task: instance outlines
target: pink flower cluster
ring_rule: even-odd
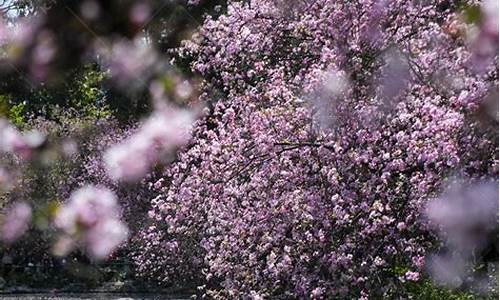
[[[87,186],[75,191],[71,196],[68,203],[64,204],[58,211],[54,221],[55,225],[63,231],[63,235],[55,245],[54,250],[57,255],[65,255],[75,247],[78,243],[82,243],[90,256],[96,259],[103,259],[107,257],[121,244],[126,241],[128,234],[128,230],[125,224],[120,221],[120,213],[116,197],[110,190],[103,188],[92,186]]]
[[[27,203],[23,202],[17,202],[8,210],[6,212],[1,229],[1,235],[0,237],[3,242],[10,244],[14,242],[20,238],[29,228],[31,220],[32,212],[31,207]]]
[[[439,283],[451,286],[459,286],[472,277],[473,269],[481,257],[481,252],[495,244],[491,237],[496,235],[498,231],[499,195],[497,181],[489,181],[477,182],[470,184],[457,178],[443,195],[429,202],[426,208],[426,216],[438,232],[448,251],[432,256],[429,266],[430,271],[434,279]]]
[[[39,133],[35,131],[23,134],[15,128],[6,120],[0,118],[0,153],[9,153],[17,155],[23,159],[29,159],[32,155],[34,150],[42,144],[45,140],[44,136]]]
[[[110,176],[115,180],[134,181],[139,179],[149,172],[153,164],[160,162],[168,156],[173,154],[174,150],[188,142],[190,127],[193,121],[193,115],[190,111],[171,108],[160,108],[148,118],[135,134],[119,144],[112,147],[104,154],[104,159]]]
[[[143,88],[149,77],[156,71],[161,70],[162,64],[158,57],[158,54],[144,41],[142,37],[138,37],[133,41],[115,41],[108,48],[100,47],[100,43],[97,44],[97,52],[103,57],[104,65],[108,67],[111,73],[112,78],[122,89],[130,89],[135,87]]]

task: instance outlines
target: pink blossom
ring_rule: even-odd
[[[190,137],[189,132],[191,124],[193,121],[193,115],[190,111],[171,108],[164,108],[158,110],[149,117],[139,129],[138,132],[123,142],[110,148],[104,155],[104,159],[106,163],[109,175],[116,180],[133,181],[137,180],[146,174],[154,163],[159,162],[167,155],[171,154],[175,149],[185,144]]]
[[[55,225],[62,230],[64,234],[61,238],[56,252],[62,254],[66,254],[75,243],[68,240],[78,241],[84,244],[88,252],[93,258],[100,259],[104,259],[128,238],[128,228],[119,220],[120,212],[115,195],[108,189],[91,186],[86,186],[74,192],[71,196],[68,203],[62,206],[59,210],[54,221]]]
[[[4,119],[0,119],[0,153],[5,152],[14,154],[24,159],[29,159],[32,155],[34,150],[43,144],[46,138],[40,133],[36,131],[32,131],[24,134],[21,133]]]
[[[0,193],[2,190],[9,189],[11,186],[12,188],[13,180],[11,174],[4,168],[0,167]]]
[[[87,246],[87,250],[91,256],[97,259],[105,259],[115,250],[117,246],[123,243],[128,238],[128,229],[119,219],[107,219],[102,221],[101,221],[91,227],[85,235],[85,239],[84,241]]]
[[[418,281],[420,278],[420,273],[416,272],[408,271],[405,274],[405,278],[410,281]]]
[[[406,229],[406,224],[403,222],[399,222],[397,225],[398,230],[402,231],[402,230]]]
[[[438,198],[430,201],[426,209],[426,214],[432,224],[438,227],[444,239],[451,243],[454,247],[466,252],[475,248],[481,248],[486,241],[488,233],[497,229],[498,209],[498,185],[495,181],[489,182],[478,182],[471,184],[465,184],[457,180],[457,182],[452,183],[450,188],[446,191]]]
[[[131,9],[129,13],[129,17],[131,21],[132,22],[137,25],[142,26],[143,26],[145,22],[147,22],[150,17],[151,13],[151,7],[145,2],[139,2],[135,4],[134,4]]]
[[[113,42],[109,48],[102,47],[101,43],[96,45],[96,52],[103,56],[104,64],[109,68],[113,80],[121,87],[127,89],[131,89],[144,86],[145,81],[154,71],[162,68],[163,64],[158,59],[157,53],[145,42],[140,37],[132,41],[124,40],[120,40]],[[134,18],[138,18],[135,22],[142,22],[146,16],[147,12],[147,4],[135,6],[132,13]]]
[[[498,40],[499,28],[499,0],[486,0],[481,3],[481,9],[483,16],[483,29],[490,35]]]
[[[27,203],[23,202],[17,202],[7,211],[3,223],[1,230],[1,239],[5,242],[10,244],[14,242],[18,239],[29,229],[29,225],[31,218],[32,214],[31,207]]]
[[[4,152],[10,152],[14,153],[19,152],[23,152],[27,146],[23,138],[21,133],[16,130],[13,126],[9,124],[6,120],[0,119],[0,150]]]
[[[483,249],[489,247],[490,235],[498,233],[498,184],[497,180],[464,182],[464,179],[455,179],[447,190],[438,198],[431,201],[427,206],[426,213],[432,225],[447,247],[446,250],[432,256],[428,265],[430,273],[436,282],[454,287],[462,285],[469,278],[473,278],[473,271],[474,263]]]

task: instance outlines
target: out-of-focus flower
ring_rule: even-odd
[[[119,219],[108,219],[97,223],[92,229],[87,232],[85,241],[87,245],[87,249],[92,257],[99,259],[104,259],[119,245],[125,241],[128,236],[128,229]]]
[[[0,167],[0,193],[2,190],[9,189],[12,185],[12,178],[8,171],[4,168]]]
[[[498,210],[498,187],[495,182],[477,183],[471,186],[455,185],[440,197],[430,202],[427,208],[426,213],[431,222],[436,225],[441,229],[442,237],[446,239],[455,249],[459,249],[466,252],[483,247],[486,241],[488,233],[497,228]]]
[[[390,49],[384,56],[385,67],[382,73],[381,92],[385,103],[391,106],[393,105],[393,98],[395,97],[405,88],[409,81],[410,77],[410,69],[407,60],[401,52],[395,49]]]
[[[143,26],[146,21],[150,18],[151,14],[151,7],[145,1],[143,2],[138,2],[132,6],[129,13],[129,17],[130,21],[137,25],[142,26]]]
[[[498,0],[489,0],[482,2],[480,7],[481,17],[480,21],[477,27],[471,27],[469,34],[469,41],[472,54],[470,60],[470,67],[477,72],[482,73],[486,71],[493,66],[492,62],[494,57],[498,55],[499,21],[499,9]]]
[[[100,14],[101,8],[99,5],[99,3],[94,0],[86,0],[85,2],[84,0],[80,7],[80,11],[83,17],[88,20],[95,20]]]
[[[318,85],[314,90],[306,96],[309,100],[316,112],[315,118],[320,127],[325,128],[330,128],[334,121],[335,110],[339,97],[343,97],[349,90],[350,84],[347,75],[342,70],[333,69],[326,72],[320,72],[318,75],[319,80]]]
[[[36,41],[36,45],[33,50],[32,56],[32,60],[29,68],[30,70],[30,77],[34,80],[38,82],[46,81],[49,74],[50,65],[55,58],[57,53],[57,49],[55,46],[55,38],[53,33],[49,31],[43,31],[38,34]]]
[[[482,27],[485,32],[490,35],[494,38],[498,39],[499,29],[499,0],[487,0],[482,3],[481,7],[481,11],[483,15]]]
[[[24,159],[29,159],[32,155],[34,150],[42,145],[45,141],[45,137],[40,133],[36,131],[29,132],[25,134],[22,134],[5,120],[0,118],[0,152],[5,152],[14,154],[19,156]]]
[[[160,69],[163,63],[159,62],[157,53],[145,42],[138,38],[133,41],[115,41],[110,48],[97,47],[97,52],[102,58],[105,66],[109,68],[113,80],[120,86],[128,89],[132,89],[136,87],[140,87],[154,71]]]
[[[59,256],[63,256],[72,251],[76,245],[75,240],[69,236],[61,236],[56,242],[53,246],[52,249],[54,255]]]
[[[462,257],[457,255],[436,255],[432,256],[429,260],[428,270],[434,281],[439,284],[445,285],[451,287],[456,288],[462,285],[466,276],[467,276],[469,272],[468,267],[470,267],[469,262]]]
[[[169,154],[178,147],[184,145],[188,140],[190,127],[194,119],[193,113],[187,110],[170,108],[165,108],[159,109],[147,119],[138,132],[122,143],[112,147],[105,153],[104,158],[110,176],[114,179],[128,181],[135,181],[142,177],[150,168],[154,163],[162,159],[163,156]]]
[[[29,224],[31,219],[32,214],[31,207],[27,203],[23,202],[17,202],[7,211],[1,230],[1,238],[4,242],[9,244],[14,242],[20,238],[29,228]]]
[[[119,245],[125,241],[128,235],[128,230],[125,224],[119,220],[120,215],[119,208],[115,195],[108,189],[91,186],[87,186],[75,191],[71,196],[69,202],[62,207],[58,212],[55,219],[55,225],[59,228],[63,230],[64,234],[54,248],[54,252],[59,255],[67,254],[76,245],[76,241],[84,244],[86,249],[91,256],[96,259],[104,259],[116,249]]]
[[[15,152],[26,147],[26,144],[23,139],[21,134],[12,126],[4,119],[0,119],[0,150],[3,152]]]
[[[428,266],[429,271],[436,282],[453,287],[457,287],[463,284],[467,278],[470,282],[473,268],[482,251],[492,242],[488,238],[498,230],[498,183],[494,182],[479,182],[472,184],[455,184],[439,198],[430,202],[427,207],[426,214],[432,224],[436,226],[440,236],[447,246],[447,251],[431,257]]]

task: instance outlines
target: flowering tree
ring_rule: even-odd
[[[87,60],[89,52],[109,73],[113,86],[132,98],[146,91],[153,111],[147,119],[106,139],[100,135],[83,171],[63,190],[69,201],[57,205],[49,221],[58,233],[54,253],[64,255],[78,246],[96,259],[105,259],[126,240],[129,231],[120,219],[119,201],[110,190],[120,193],[129,207],[135,208],[131,190],[120,188],[146,177],[139,185],[142,195],[151,195],[149,211],[130,243],[138,274],[164,285],[198,283],[201,295],[212,298],[327,298],[354,299],[407,297],[412,284],[424,281],[429,273],[444,285],[457,275],[470,274],[476,265],[498,260],[498,256],[483,255],[495,230],[498,207],[492,204],[499,191],[491,186],[498,182],[498,93],[498,20],[493,1],[326,1],[254,1],[228,1],[224,8],[216,6],[219,16],[207,15],[195,34],[172,53],[175,66],[186,66],[202,78],[199,97],[190,80],[175,71],[141,33],[158,2],[126,1],[124,5],[102,1],[54,3],[39,21],[21,25],[20,30],[5,34],[6,65],[12,65],[32,80],[53,85],[56,72]],[[0,124],[0,150],[22,162],[38,163],[49,143],[40,132],[22,133],[3,120]],[[3,227],[3,240],[11,243],[27,231],[32,212],[30,206],[23,202],[13,205]],[[465,207],[473,194],[445,192],[453,177],[472,190],[486,191],[476,201],[481,209],[468,211]],[[53,30],[68,18],[77,23],[63,36]],[[450,217],[478,219],[456,228]],[[432,255],[447,238],[447,256]],[[101,13],[120,14],[116,19],[101,18]],[[476,240],[469,237],[470,232],[478,228],[481,233]],[[10,183],[7,171],[0,173],[0,180]],[[57,55],[66,43],[71,43],[62,56]],[[483,278],[484,268],[472,277]],[[455,287],[476,283],[460,281]],[[198,1],[188,1],[188,5],[204,5]],[[64,145],[52,146],[64,153]],[[443,264],[450,272],[438,272]]]
[[[439,193],[446,178],[458,174],[472,179],[497,177],[498,167],[497,115],[482,116],[480,110],[490,104],[489,94],[498,85],[497,48],[485,55],[482,68],[477,68],[474,43],[484,35],[491,45],[497,41],[498,32],[480,32],[475,38],[465,34],[470,26],[461,20],[463,12],[458,4],[437,2],[417,4],[404,1],[375,1],[351,2],[313,1],[285,3],[278,1],[254,1],[250,3],[230,2],[227,15],[205,21],[197,36],[180,50],[178,58],[191,61],[192,68],[204,77],[202,99],[208,103],[207,115],[194,126],[192,144],[166,172],[162,192],[153,200],[150,215],[153,225],[143,230],[142,247],[137,255],[138,269],[148,276],[170,282],[181,276],[206,282],[207,292],[212,297],[236,298],[250,296],[256,299],[272,297],[327,298],[331,297],[348,298],[371,296],[390,297],[404,292],[403,282],[420,280],[425,267],[425,257],[435,241],[423,220],[423,209],[428,199]],[[483,31],[491,21],[485,12],[478,26]]]

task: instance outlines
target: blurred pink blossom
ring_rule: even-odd
[[[165,155],[170,153],[187,142],[189,138],[189,130],[194,117],[190,111],[171,108],[162,108],[153,113],[144,123],[137,133],[122,143],[112,147],[105,153],[104,158],[109,173],[111,177],[117,180],[134,181],[139,179],[148,172],[151,166]]]
[[[94,0],[86,0],[81,4],[80,9],[82,15],[85,19],[90,20],[94,20],[99,17],[101,10],[101,8],[98,3]]]
[[[20,238],[29,228],[29,224],[31,219],[32,214],[31,207],[27,203],[23,202],[16,202],[7,212],[2,226],[1,233],[1,239],[5,242],[9,244],[14,242]]]
[[[115,195],[108,189],[92,186],[86,186],[74,192],[71,196],[69,202],[62,207],[58,212],[55,219],[55,225],[64,231],[64,234],[56,245],[55,250],[56,254],[63,255],[70,251],[77,241],[83,242],[88,252],[93,258],[100,259],[104,259],[123,242],[128,238],[128,230],[125,224],[120,221],[120,211]]]
[[[12,178],[8,171],[4,168],[0,167],[0,192],[4,189],[9,189],[12,185]]]
[[[118,219],[107,219],[97,223],[87,232],[85,241],[88,246],[88,250],[91,256],[98,259],[104,259],[119,245],[125,241],[128,236],[128,230],[124,224]]]
[[[439,283],[453,287],[460,287],[467,278],[471,278],[476,257],[480,256],[481,251],[486,248],[491,241],[489,239],[491,235],[498,231],[498,183],[494,181],[477,182],[470,184],[464,184],[458,180],[442,195],[429,203],[426,210],[427,217],[436,228],[440,237],[447,246],[447,251],[433,256],[429,259],[428,269],[434,280]]]
[[[0,150],[3,152],[16,152],[21,149],[26,148],[26,145],[20,132],[19,132],[11,125],[6,120],[0,119]]]
[[[451,186],[451,188],[440,197],[430,202],[427,207],[426,213],[430,221],[441,229],[442,237],[448,241],[453,247],[462,250],[466,252],[483,246],[489,232],[497,229],[498,209],[498,187],[496,182],[481,182],[470,185],[465,185],[457,183]]]
[[[135,4],[134,4],[129,13],[129,17],[132,22],[138,25],[143,26],[145,22],[147,22],[151,15],[151,8],[145,1],[143,2],[139,2]]]
[[[29,159],[32,154],[34,149],[42,145],[45,141],[45,137],[40,133],[36,131],[29,132],[25,134],[22,134],[7,121],[3,119],[0,119],[0,152],[11,153],[19,156],[24,159]]]
[[[494,38],[498,39],[499,29],[499,0],[487,0],[482,3],[481,8],[482,13],[484,17],[483,22],[483,30]]]
[[[491,62],[495,56],[498,56],[499,20],[499,9],[498,0],[488,0],[483,2],[482,1],[480,8],[482,17],[478,28],[472,28],[469,33],[469,41],[472,52],[470,59],[470,65],[472,69],[479,73],[483,73],[492,67]]]
[[[456,288],[462,285],[467,274],[468,273],[467,268],[470,267],[467,260],[459,256],[453,255],[433,255],[430,259],[428,270],[434,281],[440,284],[455,288]]]
[[[163,65],[158,60],[158,55],[153,49],[142,40],[139,38],[133,41],[117,41],[111,44],[111,46],[107,48],[97,46],[97,52],[103,59],[105,65],[109,68],[113,80],[120,86],[126,88],[133,88],[137,86],[141,86],[148,77],[152,73]]]

